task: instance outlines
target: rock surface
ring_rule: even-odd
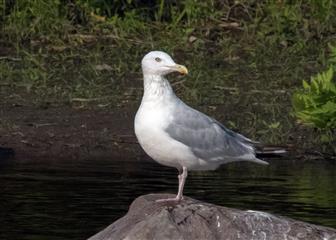
[[[131,204],[129,211],[126,215],[89,239],[90,240],[149,240],[155,239],[160,240],[170,239],[179,240],[191,240],[202,239],[210,240],[214,239],[229,240],[241,239],[242,240],[297,240],[301,239],[308,240],[336,240],[336,229],[319,226],[274,215],[263,212],[250,210],[246,211],[228,208],[203,202],[186,197],[181,203],[176,205],[164,203],[156,203],[155,200],[174,196],[168,194],[152,194],[139,197]]]

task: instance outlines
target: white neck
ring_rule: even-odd
[[[144,91],[143,100],[156,100],[156,101],[168,96],[174,95],[174,93],[168,81],[162,76],[158,75],[154,75],[144,74]]]

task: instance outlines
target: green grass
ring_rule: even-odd
[[[78,0],[65,4],[62,0],[4,1],[0,4],[2,30],[1,35],[0,83],[2,94],[21,96],[13,99],[38,104],[46,102],[98,107],[111,107],[138,101],[142,93],[140,61],[145,53],[155,49],[167,51],[180,63],[186,65],[190,71],[190,75],[184,78],[170,77],[179,96],[194,106],[199,106],[219,119],[227,121],[230,128],[241,129],[251,137],[270,143],[292,142],[298,130],[296,120],[291,114],[291,95],[304,79],[320,71],[326,64],[328,54],[328,44],[334,42],[333,35],[336,25],[336,3],[330,0],[286,1],[240,1],[230,5],[225,1],[202,1],[186,0],[177,2],[160,0],[150,2],[140,1],[115,1],[112,6],[108,1]],[[308,147],[320,144],[316,137],[319,133],[310,128],[300,129],[307,138],[306,143]]]

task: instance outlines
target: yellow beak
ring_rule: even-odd
[[[182,65],[177,64],[173,66],[172,69],[184,75],[188,74],[188,69],[186,67]]]

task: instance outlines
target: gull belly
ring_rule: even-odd
[[[203,161],[197,158],[192,152],[189,147],[182,143],[171,138],[164,130],[171,120],[172,118],[168,106],[162,103],[143,102],[136,115],[134,123],[135,134],[140,144],[146,153],[154,160],[163,165],[174,167],[178,169],[182,169],[182,166],[186,166],[191,169],[200,167],[197,166]]]

